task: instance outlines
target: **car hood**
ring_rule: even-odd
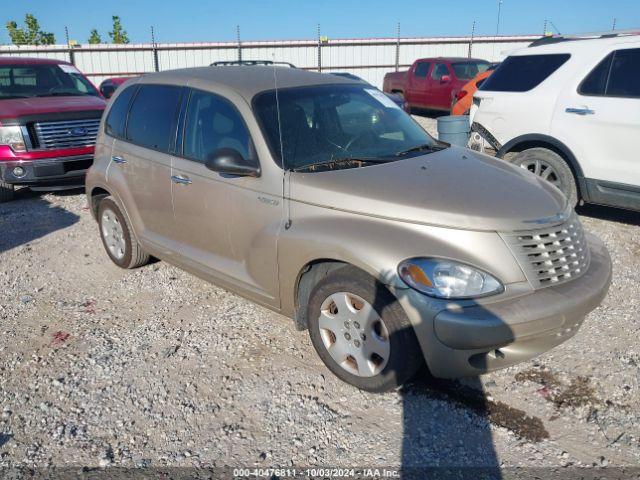
[[[100,96],[66,96],[44,97],[36,97],[0,100],[0,121],[8,119],[17,119],[24,116],[29,116],[52,113],[81,111],[104,110],[106,103]]]
[[[569,207],[562,193],[552,185],[527,171],[492,157],[457,147],[450,147],[442,151],[389,163],[358,168],[309,173],[291,173],[290,199],[338,210],[408,222],[484,231],[507,231],[532,229],[543,224],[559,223]]]

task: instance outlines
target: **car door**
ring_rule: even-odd
[[[443,110],[447,110],[450,108],[451,102],[450,94],[451,90],[452,74],[447,63],[435,63],[429,78],[428,90],[427,95],[428,107],[431,108]]]
[[[108,172],[110,183],[121,183],[119,191],[139,240],[145,245],[151,244],[151,248],[159,248],[163,251],[171,250],[173,213],[171,194],[171,157],[169,153],[171,141],[175,136],[177,110],[180,102],[181,88],[173,85],[144,84],[138,87],[129,109],[128,119],[119,126],[121,135],[116,135],[112,150],[112,157]],[[117,98],[116,103],[127,99],[122,95],[133,96],[135,86],[130,88]]]
[[[609,51],[593,60],[595,65],[583,79],[579,77],[580,85],[570,84],[561,94],[556,107],[552,129],[574,152],[586,178],[613,183],[604,188],[614,187],[618,184],[640,187],[640,156],[638,152],[638,141],[640,134],[640,48],[625,48],[621,46],[613,51]]]
[[[261,177],[234,176],[209,170],[205,163],[206,159],[220,149],[234,149],[249,163],[258,163],[248,128],[235,105],[220,95],[192,88],[185,108],[182,138],[177,149],[180,153],[173,158],[172,179],[172,191],[175,220],[175,234],[180,243],[180,254],[186,266],[234,290],[241,290],[243,294],[257,301],[274,306],[279,306],[277,274],[277,232],[282,222],[282,183],[277,191],[264,191],[265,185]]]
[[[425,106],[425,97],[427,89],[427,78],[431,63],[426,61],[418,61],[411,72],[410,70],[407,78],[408,84],[405,94],[407,102],[413,106]]]

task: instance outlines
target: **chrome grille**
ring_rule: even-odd
[[[590,261],[589,251],[581,224],[574,212],[565,223],[555,227],[528,231],[519,231],[507,234],[502,234],[516,256],[527,278],[535,288],[540,288],[560,284],[582,275],[588,268]]]
[[[72,120],[64,121],[35,123],[34,126],[38,149],[53,149],[72,148],[88,146],[94,146],[99,127],[100,118],[94,118],[92,119]]]

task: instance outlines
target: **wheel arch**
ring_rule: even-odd
[[[503,145],[496,153],[496,157],[503,158],[509,153],[520,152],[527,149],[534,148],[547,148],[559,154],[568,164],[575,176],[578,184],[579,194],[585,190],[582,187],[584,176],[582,169],[577,159],[571,149],[562,142],[555,138],[544,134],[527,134],[515,138]]]
[[[91,212],[95,220],[97,220],[98,214],[98,207],[101,199],[105,198],[112,195],[107,189],[100,187],[93,187],[89,193],[89,197],[90,201],[89,206]]]
[[[341,259],[329,258],[318,258],[307,262],[299,271],[296,280],[294,290],[294,314],[293,316],[297,330],[306,330],[308,326],[307,312],[305,307],[308,303],[312,291],[314,287],[319,281],[330,273],[345,267],[351,267],[357,269],[370,276],[378,282],[382,283],[378,277],[372,272],[360,266]]]

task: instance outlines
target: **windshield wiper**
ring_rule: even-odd
[[[402,151],[396,153],[395,156],[399,157],[415,152],[424,151],[428,151],[433,152],[442,150],[447,147],[443,145],[432,144],[424,144],[418,145]]]
[[[5,96],[0,94],[0,100],[17,99],[29,98],[32,96],[28,95],[11,95]]]
[[[297,172],[308,170],[312,171],[317,168],[326,166],[331,168],[346,164],[352,163],[357,164],[360,166],[365,163],[385,163],[389,161],[388,159],[384,159],[372,157],[345,157],[343,158],[338,158],[323,162],[315,163],[298,167],[292,169],[292,171]]]

